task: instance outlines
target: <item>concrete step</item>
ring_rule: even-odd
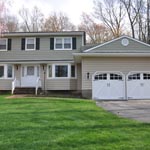
[[[14,91],[14,94],[35,94],[35,87],[16,87]]]

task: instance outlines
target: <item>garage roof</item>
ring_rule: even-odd
[[[147,44],[136,39],[132,38],[128,36],[122,36],[120,37],[115,39],[102,44],[94,45],[90,47],[91,46],[89,46],[82,48],[82,52],[85,53],[150,53],[150,45]]]

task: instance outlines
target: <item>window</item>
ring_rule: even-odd
[[[1,65],[0,68],[0,78],[4,78],[2,79],[7,78],[5,79],[13,78],[13,66],[11,65]]]
[[[56,38],[56,47],[54,48],[59,49],[63,49],[63,42],[62,38]]]
[[[3,50],[7,50],[7,40],[5,39],[0,39],[0,50],[2,51]]]
[[[138,74],[133,74],[128,76],[128,80],[140,80],[140,73],[136,73]]]
[[[4,78],[4,66],[0,66],[0,78]]]
[[[13,71],[13,67],[10,65],[8,65],[7,68],[7,78],[12,78],[13,77],[13,73],[12,75],[13,72],[12,69]]]
[[[51,78],[52,76],[52,66],[50,64],[48,67],[48,77]]]
[[[75,76],[75,65],[71,65],[71,77],[74,78]]]
[[[70,37],[64,37],[66,38],[58,37],[60,38],[55,38],[55,49],[58,50],[71,50],[72,48],[72,38]]]
[[[71,38],[64,38],[64,49],[71,49],[71,45],[72,41],[71,43]]]
[[[122,80],[122,76],[117,74],[112,74],[111,72],[110,76],[110,80]]]
[[[107,74],[103,73],[105,74],[101,74],[95,75],[95,80],[107,80]]]
[[[30,76],[34,76],[35,72],[34,74],[34,66],[27,66],[27,75]]]
[[[150,74],[146,73],[143,74],[143,79],[146,80],[150,80]]]
[[[35,50],[35,38],[26,38],[26,50]]]
[[[47,66],[47,77],[50,78],[75,78],[76,76],[76,66],[72,64],[51,64]]]
[[[56,65],[55,68],[55,77],[68,77],[68,65]]]

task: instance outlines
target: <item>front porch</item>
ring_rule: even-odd
[[[42,89],[42,80],[41,82],[42,73],[41,68],[43,69],[44,77],[45,80],[45,76],[44,69],[45,71],[45,66],[40,67],[42,66],[39,64],[40,65],[34,64],[15,64],[14,67],[14,79],[12,83],[12,89],[11,93],[14,94],[33,94],[37,95],[38,94],[38,90],[41,89]]]

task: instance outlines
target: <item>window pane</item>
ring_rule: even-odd
[[[27,39],[27,44],[34,44],[34,39]]]
[[[48,67],[48,77],[52,77],[52,66],[50,64]]]
[[[71,38],[64,38],[64,48],[70,49],[71,47]]]
[[[27,49],[34,49],[34,44],[27,44]]]
[[[99,74],[95,76],[95,80],[107,80],[107,74]]]
[[[4,76],[4,66],[0,66],[0,78],[3,78]]]
[[[7,76],[8,78],[12,78],[12,74],[13,70],[12,72],[12,66],[7,66]]]
[[[62,45],[62,39],[61,38],[57,38],[56,41],[56,49],[62,49],[63,48]]]
[[[29,76],[33,76],[34,74],[34,66],[28,66],[27,69],[27,75]]]
[[[140,80],[140,73],[136,73],[138,74],[133,74],[128,76],[128,80]]]
[[[6,50],[6,39],[1,39],[0,42],[0,50]]]
[[[36,39],[27,39],[27,49],[34,49],[35,47],[34,40]]]
[[[58,66],[57,64],[55,67],[55,77],[68,77],[68,66],[66,65]]]
[[[75,66],[73,65],[71,65],[71,77],[75,77]]]
[[[40,74],[40,68],[41,67],[37,66],[37,75],[39,78]]]

